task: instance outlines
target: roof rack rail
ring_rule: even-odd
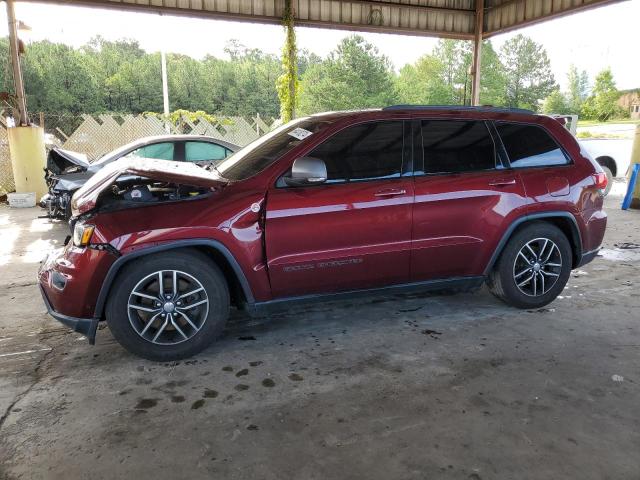
[[[439,110],[447,109],[469,111],[483,111],[498,112],[511,113],[536,114],[532,110],[519,108],[484,106],[453,105],[424,105],[402,104],[384,107],[382,110]]]

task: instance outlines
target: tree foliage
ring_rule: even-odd
[[[311,113],[329,110],[343,110],[384,106],[396,102],[397,98],[394,87],[392,65],[387,57],[379,53],[378,49],[358,35],[352,35],[343,39],[335,50],[330,53],[327,59],[319,63],[311,65],[306,71],[301,83],[300,104],[300,113]]]
[[[506,105],[510,107],[528,108],[537,111],[539,106],[539,101],[547,96],[557,87],[546,51],[542,46],[526,36],[520,34],[503,43],[500,53],[506,76]]]
[[[610,68],[606,68],[597,74],[590,97],[586,100],[583,106],[583,115],[588,118],[596,119],[601,121],[605,121],[618,116],[623,116],[624,113],[617,103],[620,94],[616,87]]]
[[[544,99],[542,107],[542,112],[546,114],[570,114],[571,110],[569,107],[567,100],[565,96],[560,90],[561,89],[556,89]]]
[[[225,45],[225,59],[208,55],[202,59],[171,53],[167,53],[170,110],[202,111],[219,116],[259,114],[274,117],[291,114],[291,102],[282,87],[295,79],[299,114],[331,110],[379,107],[395,103],[424,104],[470,104],[471,94],[472,42],[459,40],[440,40],[433,51],[395,72],[389,59],[361,36],[352,35],[343,39],[325,59],[302,48],[292,63],[290,54],[282,59],[232,40]],[[23,59],[26,92],[29,110],[53,113],[148,112],[163,111],[160,54],[145,52],[135,40],[110,41],[98,36],[79,49],[42,40],[28,44]],[[484,41],[482,51],[480,103],[486,105],[522,107],[554,113],[580,113],[592,118],[605,119],[621,114],[616,104],[618,94],[610,69],[599,74],[591,96],[587,99],[589,82],[586,73],[573,66],[569,68],[567,92],[560,92],[555,82],[547,55],[543,47],[520,34],[507,41],[498,52],[489,40]],[[10,67],[0,72],[0,89],[12,91]],[[0,58],[8,64],[8,40],[0,38]],[[295,48],[295,39],[288,34],[285,49]],[[279,98],[277,85],[281,86]]]
[[[567,108],[570,114],[580,114],[584,103],[588,95],[589,83],[587,73],[585,70],[579,71],[575,65],[571,64],[567,73],[568,89],[566,97]]]
[[[407,65],[401,69],[396,82],[398,94],[402,103],[440,104],[469,104],[471,100],[471,87],[472,79],[469,73],[472,60],[472,42],[446,39],[440,40],[433,54],[423,55],[414,65]],[[504,68],[491,42],[487,40],[483,44],[481,56],[481,80],[480,103],[492,105],[504,105],[505,99],[505,79]]]

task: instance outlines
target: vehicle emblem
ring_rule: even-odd
[[[253,203],[250,208],[252,212],[257,213],[260,211],[260,204],[258,203]]]

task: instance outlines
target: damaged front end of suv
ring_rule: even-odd
[[[102,211],[142,206],[140,204],[151,204],[199,198],[228,182],[214,171],[210,171],[193,164],[171,161],[142,158],[123,158],[106,166],[88,180],[84,184],[73,196],[71,203],[71,210],[73,217],[77,217],[89,211]]]
[[[208,171],[196,165],[179,162],[141,158],[123,158],[104,167],[84,183],[73,196],[70,203],[72,236],[68,238],[64,248],[52,253],[41,266],[38,275],[42,294],[49,313],[59,321],[88,337],[93,344],[99,320],[103,317],[100,286],[110,268],[125,252],[121,251],[122,244],[130,234],[122,235],[115,224],[106,218],[121,210],[140,208],[138,219],[144,219],[144,207],[162,204],[193,202],[207,198],[224,188],[227,182],[214,171]],[[74,298],[92,299],[90,303],[69,301]]]

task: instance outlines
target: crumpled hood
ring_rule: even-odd
[[[47,158],[47,169],[56,175],[61,175],[68,167],[80,167],[83,171],[89,168],[90,164],[86,155],[78,152],[75,152],[58,148],[54,148],[49,151]]]
[[[228,181],[215,172],[206,170],[192,163],[144,158],[128,158],[124,157],[107,165],[95,174],[73,195],[71,205],[73,217],[95,208],[97,200],[100,194],[116,182],[118,178],[124,175],[136,175],[157,181],[201,187],[215,187],[227,184]]]

